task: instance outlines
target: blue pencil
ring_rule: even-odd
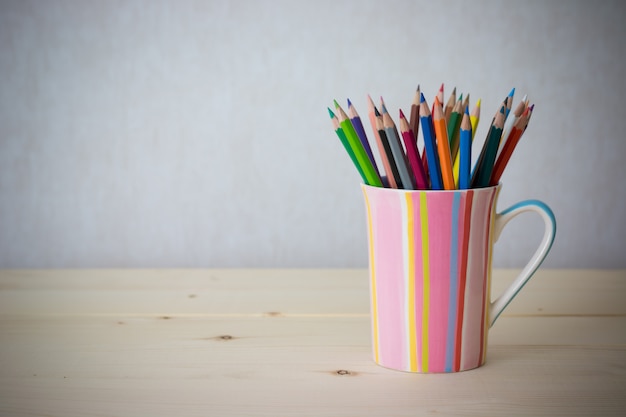
[[[439,190],[443,189],[443,186],[437,149],[436,146],[434,128],[431,112],[427,104],[423,94],[421,94],[420,111],[420,122],[422,126],[422,130],[424,141],[424,147],[431,185],[431,189],[435,190]]]
[[[472,128],[469,115],[469,109],[466,107],[461,123],[460,129],[459,172],[459,189],[469,189],[471,185],[470,182],[471,177],[470,175],[471,157],[472,135]]]

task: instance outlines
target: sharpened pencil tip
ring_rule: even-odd
[[[420,103],[421,103],[425,102],[425,98],[423,93],[420,93]]]
[[[374,112],[376,117],[380,117],[381,115],[379,111],[375,106],[374,108]]]
[[[402,110],[403,109],[399,109],[399,117],[401,118],[405,118],[405,116]]]
[[[442,83],[439,90],[441,92],[445,91],[444,90],[444,83]]]
[[[331,119],[335,117],[335,115],[330,108],[331,107],[328,107],[328,111]]]
[[[515,92],[515,88],[512,88],[512,89],[509,94],[509,97],[513,97]]]
[[[465,114],[469,115],[469,106],[466,106],[465,109]]]
[[[476,105],[478,107],[482,106],[481,105],[481,99],[478,99]]]
[[[335,100],[333,100],[335,107],[336,108],[338,109],[340,107],[339,103]]]
[[[386,106],[381,96],[381,110],[382,114],[388,113]]]

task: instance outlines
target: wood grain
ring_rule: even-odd
[[[457,374],[409,374],[381,368],[371,360],[367,278],[366,270],[177,270],[57,271],[0,271],[0,415],[9,416],[381,416],[450,415],[467,416],[622,416],[626,408],[626,327],[624,271],[541,271],[524,289],[490,331],[487,364],[478,369]],[[513,279],[517,271],[495,271],[494,293]]]

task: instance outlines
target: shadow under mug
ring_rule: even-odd
[[[485,363],[488,331],[505,308],[539,267],[550,250],[556,233],[556,221],[551,209],[541,201],[529,200],[518,203],[499,213],[495,209],[501,185],[467,190],[402,190],[362,185],[366,208],[368,235],[373,354],[375,362],[384,367],[402,371],[426,373],[455,372],[476,368]],[[492,249],[505,225],[518,214],[529,211],[539,213],[545,224],[544,236],[536,251],[519,275],[499,297],[491,301],[491,279]]]

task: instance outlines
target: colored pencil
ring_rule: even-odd
[[[502,151],[497,159],[493,169],[489,183],[491,185],[496,185],[500,180],[503,172],[511,157],[514,150],[526,129],[528,125],[534,106],[535,105],[526,108],[524,112],[517,120],[511,129],[509,137],[507,141],[504,145]]]
[[[428,189],[428,183],[419,153],[414,135],[401,109],[399,112],[399,118],[400,130],[405,146],[407,156],[411,169],[415,183],[417,189]]]
[[[463,115],[463,109],[462,104],[463,100],[461,95],[453,107],[453,108],[448,121],[447,122],[447,133],[450,149],[451,158],[454,162],[458,153],[459,147],[459,131],[460,125]]]
[[[505,117],[505,121],[508,116],[511,110],[515,92],[515,88],[512,88],[512,89],[508,95],[506,101],[507,106],[506,108]]]
[[[447,128],[442,106],[438,99],[436,98],[432,117],[435,134],[440,166],[444,189],[449,190],[455,189],[450,150]]]
[[[442,83],[434,99],[433,100],[433,105],[431,109],[431,115],[435,113],[434,112],[435,99],[438,99],[440,103],[443,103],[444,101],[444,83]]]
[[[524,112],[527,105],[526,101],[528,96],[524,96],[524,98],[518,104],[513,112],[514,117],[510,117],[506,119],[505,125],[503,129],[503,132],[501,141],[496,158],[497,159],[501,152],[507,140],[513,125],[514,125]]]
[[[389,173],[387,174],[390,184],[393,182],[394,185],[393,188],[403,189],[403,185],[397,168],[389,142],[388,138],[383,125],[383,120],[382,116],[379,111],[375,107],[376,121],[376,128],[378,132],[381,142],[383,148],[383,152],[385,157],[389,164]]]
[[[378,187],[382,187],[382,182],[379,175],[374,169],[366,153],[350,120],[345,112],[335,100],[335,105],[337,113],[337,117],[342,128],[355,155],[358,162],[361,167],[366,178],[366,184]]]
[[[336,116],[329,107],[328,109],[329,113],[333,127],[343,146],[350,157],[358,172],[364,182],[367,183],[367,179],[362,170],[351,147],[345,134],[340,126],[339,122]]]
[[[463,115],[460,128],[460,136],[459,165],[457,176],[458,180],[458,189],[466,189],[470,188],[471,151],[472,141],[472,129],[470,119],[469,110],[467,107]]]
[[[479,122],[480,118],[480,114],[481,100],[479,99],[475,105],[471,113],[470,112],[471,133],[472,145],[474,139]],[[453,171],[455,180],[455,184],[458,188],[459,184],[459,173],[460,163],[459,154],[457,153],[454,159],[453,167]],[[467,96],[465,102],[466,104],[468,101]],[[466,105],[463,107],[468,108],[468,106]]]
[[[391,188],[400,188],[396,182],[396,176],[393,175],[392,165],[393,161],[390,163],[388,154],[385,149],[386,137],[384,141],[380,136],[377,126],[377,115],[378,111],[371,98],[368,94],[368,115],[373,133],[377,144],[379,156],[380,156],[385,174],[385,178]]]
[[[496,115],[492,119],[490,126],[482,146],[481,151],[474,166],[474,170],[472,172],[472,182],[476,178],[477,168],[483,164],[483,160],[487,149],[487,143],[488,143],[495,120],[499,113],[503,113],[505,120],[506,118],[506,113],[510,100],[512,100],[511,95],[514,91],[514,88],[503,100]]]
[[[448,99],[444,108],[444,114],[446,122],[447,123],[449,123],[449,120],[451,116],[451,114],[457,102],[456,93],[456,87],[454,87]]]
[[[427,165],[424,163],[424,168],[428,170],[431,187],[431,189],[436,190],[443,189],[441,174],[435,135],[431,112],[425,99],[422,93],[420,104],[420,120],[424,142],[424,153],[426,156]]]
[[[409,126],[417,142],[419,128],[419,111],[420,99],[421,93],[419,83],[417,87],[412,101],[409,122]]]
[[[407,160],[402,146],[397,128],[386,108],[381,96],[381,105],[383,124],[393,155],[404,189],[415,189],[415,185],[410,173]]]
[[[472,176],[472,188],[488,187],[498,148],[500,142],[506,109],[503,105],[501,109],[496,115],[488,136],[483,148],[483,156],[480,160]]]
[[[470,120],[472,127],[472,140],[474,137],[480,120],[481,106],[481,99],[478,99],[478,100],[475,106],[470,114]]]
[[[469,92],[465,97],[462,104],[461,108],[464,109],[469,107],[470,96]]]
[[[376,173],[380,176],[379,170],[377,166],[375,158],[371,148],[361,120],[359,115],[355,107],[349,99],[347,100],[348,108],[348,114],[352,124],[369,159]]]

